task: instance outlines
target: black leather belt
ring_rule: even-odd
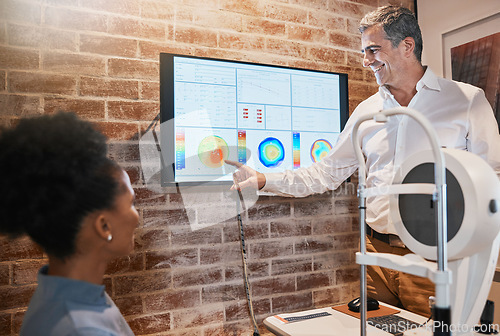
[[[366,235],[376,239],[392,246],[398,247],[402,247],[404,248],[405,246],[397,235],[391,234],[382,234],[374,230],[366,224]]]

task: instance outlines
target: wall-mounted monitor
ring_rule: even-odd
[[[171,183],[199,183],[231,181],[234,169],[223,162],[227,159],[244,163],[261,172],[278,172],[306,167],[321,159],[334,145],[348,118],[348,74],[318,71],[280,66],[161,53],[160,60],[161,146],[163,159],[162,182],[167,185]]]

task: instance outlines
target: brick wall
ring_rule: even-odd
[[[95,123],[110,137],[110,155],[128,170],[137,194],[141,225],[136,235],[135,253],[109,265],[105,281],[108,290],[137,335],[194,336],[231,335],[252,335],[244,292],[237,226],[231,192],[204,188],[185,194],[144,184],[137,141],[159,111],[158,53],[167,52],[258,62],[349,73],[350,109],[377,90],[372,74],[361,67],[360,40],[356,25],[364,14],[379,5],[394,3],[412,7],[413,1],[365,0],[103,0],[2,0],[0,6],[0,126],[14,125],[19,118],[68,109]],[[358,284],[358,268],[354,263],[353,254],[357,246],[357,220],[355,184],[348,181],[337,190],[321,195],[298,199],[264,196],[244,213],[254,305],[262,332],[262,319],[272,314],[342,303],[356,295]],[[0,236],[0,335],[17,335],[27,305],[36,285],[36,272],[46,261],[43,252],[26,238],[10,241]],[[193,228],[193,217],[199,225]]]

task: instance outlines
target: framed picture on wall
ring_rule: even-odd
[[[443,45],[444,77],[455,80],[471,84],[481,88],[485,91],[486,96],[492,107],[500,128],[500,111],[499,111],[500,99],[500,12],[491,16],[443,34]]]

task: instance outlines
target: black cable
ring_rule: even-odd
[[[241,216],[241,210],[246,211],[245,203],[240,190],[237,180],[233,178],[238,193],[237,204],[237,219],[239,227],[240,233],[240,240],[241,252],[243,268],[243,273],[244,283],[248,306],[252,323],[254,330],[253,336],[260,336],[260,334],[257,323],[255,317],[253,307],[250,287],[248,277],[248,272],[246,260],[246,252],[243,223]]]

